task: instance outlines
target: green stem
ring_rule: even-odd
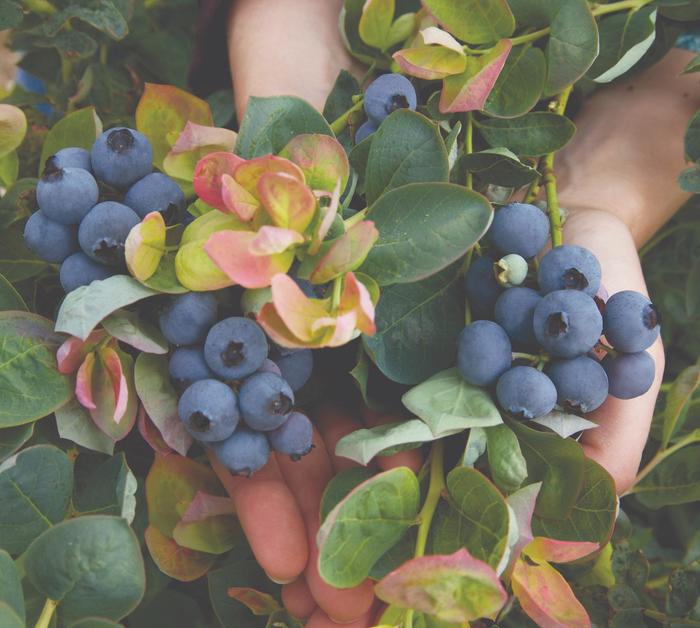
[[[47,628],[50,624],[53,615],[57,606],[58,602],[47,598],[41,613],[35,625],[35,628]]]
[[[46,0],[25,0],[24,3],[29,10],[35,13],[40,14],[49,15],[53,14],[57,12],[57,10],[51,3]]]
[[[345,229],[346,231],[356,224],[360,222],[364,219],[368,212],[368,208],[363,208],[365,209],[359,211],[345,220],[344,223]]]
[[[337,135],[343,131],[347,127],[350,116],[354,113],[362,109],[364,101],[361,97],[356,103],[340,116],[329,125],[334,134]]]
[[[103,43],[100,45],[99,54],[99,60],[101,65],[106,66],[108,61],[108,48],[107,44]]]
[[[362,87],[365,83],[370,77],[375,70],[377,65],[376,61],[373,61],[369,66],[365,73],[359,82],[360,87],[361,85]]]
[[[541,180],[538,176],[530,185],[526,194],[524,198],[523,202],[529,204],[534,202],[539,194],[541,189]],[[539,168],[539,163],[535,166]]]
[[[335,310],[339,305],[342,291],[343,277],[342,275],[335,278],[333,282],[332,295],[332,302],[331,300],[332,309]]]
[[[618,355],[617,354],[616,350],[612,347],[602,342],[597,342],[595,348],[596,348],[614,356]]]
[[[512,352],[512,360],[521,359],[525,359],[534,362],[540,362],[543,356],[534,354],[521,352]]]
[[[465,138],[465,154],[470,155],[473,151],[473,116],[471,111],[466,113],[465,118],[466,137]],[[473,175],[471,171],[467,170],[466,177],[466,185],[469,190],[473,190]]]

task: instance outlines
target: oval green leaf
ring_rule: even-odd
[[[67,147],[77,147],[90,150],[98,135],[102,133],[102,123],[97,114],[94,107],[88,107],[68,114],[60,119],[51,129],[45,138],[41,153],[38,176],[42,175],[46,159],[60,150]]]
[[[572,138],[576,129],[575,125],[565,116],[549,112],[534,112],[515,119],[486,119],[478,123],[479,132],[492,147],[505,147],[517,155],[528,156],[538,156],[557,151],[564,147]]]
[[[509,37],[515,29],[515,20],[506,0],[463,0],[459,2],[452,0],[423,0],[423,4],[441,24],[451,33],[467,43],[476,44],[492,43],[502,38]]]

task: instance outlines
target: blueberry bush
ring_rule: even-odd
[[[350,433],[337,442],[336,454],[360,464],[335,476],[323,496],[317,540],[320,576],[333,587],[351,587],[371,577],[380,602],[374,623],[383,628],[474,626],[700,626],[700,222],[696,195],[640,252],[652,299],[631,291],[607,295],[595,255],[561,240],[567,213],[558,203],[556,154],[576,134],[575,111],[590,93],[659,62],[681,35],[700,27],[696,0],[463,0],[345,0],[339,26],[350,52],[368,67],[363,82],[341,71],[322,113],[295,97],[251,98],[244,118],[237,122],[228,89],[202,99],[186,91],[197,4],[190,0],[0,0],[0,26],[19,55],[17,78],[0,102],[0,583],[0,627],[301,627],[282,607],[279,587],[257,565],[220,478],[225,471],[249,477],[264,467],[272,453],[297,461],[312,452],[313,404],[329,394],[407,418]],[[630,400],[649,390],[656,372],[648,348],[662,335],[668,364],[639,476],[621,500],[607,471],[584,455],[578,436],[596,425],[585,417],[610,396]],[[700,111],[688,122],[681,188],[700,194]],[[426,461],[418,474],[404,466],[377,472],[377,457],[418,448]],[[700,72],[698,57],[684,71]]]

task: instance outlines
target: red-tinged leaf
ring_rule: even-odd
[[[166,156],[163,163],[163,170],[172,177],[191,182],[198,160],[211,153],[220,151],[233,152],[237,136],[235,132],[228,129],[210,126],[206,126],[188,122],[170,151]]]
[[[339,308],[341,312],[351,310],[355,312],[357,316],[357,328],[366,335],[371,336],[376,332],[376,328],[374,320],[375,314],[375,308],[368,289],[363,283],[359,281],[353,273],[348,273],[345,277],[343,288],[341,295]]]
[[[232,175],[237,166],[243,163],[243,159],[229,152],[213,152],[202,158],[196,165],[193,176],[193,184],[195,193],[207,204],[222,211],[227,209],[222,197],[222,174]]]
[[[524,548],[523,553],[533,561],[537,563],[551,562],[556,563],[566,563],[574,561],[589,555],[599,549],[600,544],[592,542],[565,541],[540,537],[536,537]]]
[[[439,104],[439,108],[442,113],[464,112],[482,109],[487,98],[491,92],[501,72],[512,47],[512,42],[508,39],[503,39],[496,44],[490,53],[476,57],[467,57],[467,65],[465,70],[460,74],[445,78]]]
[[[271,595],[258,591],[252,588],[244,587],[230,587],[227,592],[229,597],[233,598],[245,605],[254,615],[261,616],[268,616],[282,609],[279,604]]]
[[[166,238],[166,227],[164,217],[159,211],[148,213],[141,222],[132,228],[125,242],[125,256],[128,269],[135,278],[142,282],[147,281],[156,271],[165,252]]]
[[[461,549],[451,555],[431,555],[410,560],[383,578],[375,587],[375,593],[382,600],[395,606],[413,609],[436,617],[447,622],[464,623],[487,617],[494,617],[507,601],[508,597],[495,571],[487,564],[471,556],[466,549]]]
[[[144,537],[151,556],[160,570],[167,575],[182,582],[187,582],[195,580],[206,574],[216,560],[216,555],[189,549],[180,546],[172,539],[165,535],[152,525],[148,525],[145,531]]]
[[[254,255],[262,256],[273,255],[284,252],[293,246],[304,242],[304,237],[299,233],[289,229],[266,225],[261,227],[250,244],[250,252]]]
[[[117,441],[122,439],[128,435],[135,423],[138,407],[138,399],[135,392],[133,376],[133,359],[128,355],[122,352],[118,352],[118,356],[125,381],[125,386],[118,391],[114,381],[114,364],[109,369],[102,357],[103,349],[96,361],[93,377],[93,397],[96,408],[90,409],[90,415],[99,429],[112,439]],[[123,412],[119,409],[124,400],[122,396],[126,397],[126,406]],[[119,419],[114,419],[121,412]]]
[[[227,174],[223,174],[221,178],[221,194],[226,213],[236,214],[242,221],[247,222],[252,220],[260,206],[258,199],[237,182],[233,177]]]
[[[315,334],[325,333],[323,346],[330,347],[338,347],[348,343],[360,334],[356,333],[357,319],[357,314],[354,310],[346,313],[324,317],[315,321],[312,330]]]
[[[234,285],[236,282],[226,275],[214,262],[205,250],[206,238],[198,241],[189,242],[181,246],[176,255],[175,266],[177,278],[180,283],[187,288],[194,291],[206,291],[217,290]]]
[[[304,174],[298,166],[287,159],[273,155],[265,155],[260,157],[255,158],[245,161],[236,167],[233,175],[237,182],[252,193],[256,193],[257,183],[261,176],[267,173],[281,173],[286,174],[298,180],[299,182],[304,183],[305,179]]]
[[[517,528],[519,537],[511,551],[511,560],[519,558],[523,548],[534,539],[531,524],[538,496],[542,483],[538,482],[526,486],[518,490],[507,497],[507,502],[514,514],[517,524]]]
[[[92,410],[96,408],[93,396],[93,378],[95,367],[96,358],[94,353],[90,352],[85,357],[77,372],[75,392],[76,398],[81,405],[87,409]]]
[[[312,190],[296,178],[284,173],[264,173],[257,181],[257,194],[275,226],[287,228],[303,233],[314,217],[317,202]]]
[[[262,288],[270,285],[273,277],[280,273],[286,273],[291,266],[294,258],[294,252],[290,251],[268,256],[255,255],[251,251],[252,244],[256,237],[255,232],[227,231],[221,231],[210,236],[205,245],[205,251],[217,267],[234,282],[246,288]]]
[[[339,178],[341,190],[345,188],[349,175],[350,169],[347,155],[341,144],[333,137],[321,134],[302,134],[293,138],[280,153],[280,156],[287,158],[298,166],[304,173],[307,185],[312,189],[332,192]]]
[[[329,313],[322,301],[308,298],[294,280],[286,274],[277,274],[272,279],[271,285],[272,289],[272,303],[279,316],[294,337],[302,341],[312,341],[318,338],[319,334],[313,331],[316,321],[328,317]]]
[[[514,567],[511,582],[513,592],[518,599],[523,610],[537,625],[549,628],[590,628],[591,622],[584,608],[574,595],[569,585],[560,573],[547,563],[534,565],[529,564],[524,560],[518,558]]]
[[[235,215],[223,213],[219,211],[210,211],[197,218],[185,228],[180,242],[181,246],[194,242],[205,240],[213,233],[224,230],[245,231],[250,229],[250,226],[243,222]]]
[[[394,53],[393,58],[404,71],[411,76],[427,80],[433,80],[442,79],[465,71],[467,64],[466,56],[442,46],[421,46],[413,48],[407,48]]]
[[[204,520],[210,517],[221,515],[231,515],[235,514],[234,504],[230,497],[224,496],[212,495],[198,490],[181,519],[181,523],[192,523]]]
[[[380,234],[372,221],[363,221],[354,225],[344,234],[332,242],[330,247],[318,263],[310,275],[310,279],[313,283],[322,284],[328,282],[336,277],[356,269],[362,264]]]
[[[137,425],[139,432],[144,439],[153,450],[158,453],[165,454],[171,453],[173,450],[168,446],[159,430],[147,414],[145,408],[141,405],[138,412]]]
[[[118,423],[122,420],[127,408],[129,393],[127,381],[124,373],[119,355],[113,348],[106,347],[100,350],[99,355],[101,361],[106,370],[112,385],[115,400],[113,420]]]
[[[86,355],[94,349],[94,347],[106,337],[106,332],[103,330],[94,330],[85,341],[73,336],[64,341],[57,351],[56,357],[57,359],[58,371],[63,374],[69,374],[78,370]]]
[[[272,303],[265,303],[257,316],[257,321],[263,328],[272,341],[281,346],[294,349],[299,348],[307,348],[311,345],[295,337],[287,327],[284,322],[280,317]]]
[[[328,206],[321,210],[323,217],[320,222],[311,244],[307,252],[311,255],[317,254],[320,247],[331,227],[338,211],[341,189],[339,179],[332,193],[330,202]]]

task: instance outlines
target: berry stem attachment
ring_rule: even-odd
[[[466,131],[465,142],[465,154],[470,155],[473,151],[473,116],[471,111],[465,113],[465,127]],[[473,175],[471,171],[467,170],[466,175],[466,186],[469,190],[473,190]]]
[[[617,353],[616,350],[612,347],[604,343],[600,342],[598,342],[595,347],[596,349],[601,350],[605,352],[614,356],[618,354]]]
[[[51,622],[53,615],[58,604],[58,602],[47,598],[40,615],[35,625],[35,628],[48,628]]]
[[[360,98],[356,103],[335,120],[330,123],[330,127],[334,134],[337,135],[346,129],[349,120],[352,114],[362,109],[364,102],[363,98]]]

